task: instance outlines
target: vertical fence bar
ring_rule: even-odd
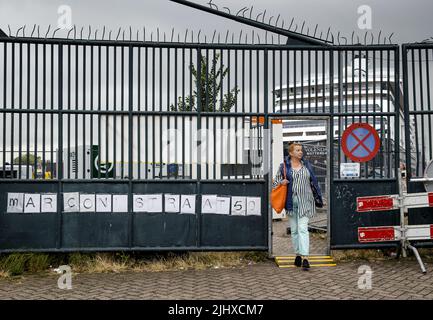
[[[101,65],[101,47],[99,44],[98,49],[98,111],[101,112],[101,100],[102,96],[101,93],[102,87],[101,70],[102,66]],[[101,116],[100,112],[97,116],[98,122],[98,149],[99,147],[98,154],[98,179],[101,179],[101,169],[100,171],[101,165],[102,150],[101,139]]]
[[[83,62],[83,76],[82,74],[83,82],[82,86],[83,90],[82,97],[83,107],[82,105],[83,112],[82,116],[83,120],[82,137],[82,142],[83,150],[82,154],[83,164],[83,179],[86,179],[86,152],[87,154],[86,145],[86,120],[87,116],[86,109],[87,111],[86,104],[86,47],[87,46],[83,45],[83,53],[82,55],[83,59],[82,64]],[[90,150],[90,156],[91,158],[92,149],[92,145],[91,143],[89,144]],[[91,171],[92,167],[90,165],[89,170],[89,179],[91,176]]]
[[[114,179],[116,179],[117,163],[117,106],[118,108],[117,99],[117,59],[118,61],[117,54],[117,47],[113,47],[113,112],[114,110],[113,117],[113,163]],[[124,63],[123,56],[123,45],[121,48],[122,52],[121,57],[121,71]],[[123,94],[123,88],[124,84],[121,76],[121,99]],[[120,178],[123,179],[123,171],[121,170]],[[123,110],[123,99],[121,100],[121,106]],[[108,113],[106,117],[109,117]]]
[[[202,105],[201,98],[202,93],[201,86],[201,75],[202,61],[201,50],[197,47],[197,132],[201,135],[201,113]],[[198,136],[198,140],[197,147],[197,194],[199,195],[200,201],[202,196],[201,177],[201,136]],[[202,214],[200,209],[200,213],[198,216],[198,232],[197,230],[198,237],[198,241],[197,246],[200,247],[202,243],[202,227],[201,229],[202,221]]]
[[[428,137],[431,137],[428,139],[429,145],[429,159],[433,159],[432,140],[433,140],[432,135],[432,116],[431,112],[432,110],[431,99],[431,95],[430,91],[431,91],[430,82],[430,78],[429,57],[429,49],[425,49],[425,54],[426,58],[425,63],[426,61],[426,78],[427,86],[426,84],[427,98],[427,104],[429,113],[428,116],[428,128],[429,133]]]
[[[394,98],[395,104],[395,133],[394,145],[395,145],[394,149],[395,153],[395,166],[394,171],[395,177],[397,181],[397,188],[399,187],[398,185],[399,181],[398,177],[400,164],[400,83],[399,85],[400,79],[400,56],[399,47],[394,50],[394,88],[395,94]]]
[[[45,147],[46,125],[46,115],[44,112],[42,116],[43,117],[42,128],[42,162],[41,175],[42,175],[41,179],[45,179],[45,165],[46,159],[45,154],[46,150]],[[46,44],[43,44],[43,93],[42,91],[43,99],[43,110],[46,110]],[[20,159],[21,157],[21,151],[20,153]],[[20,144],[21,146],[21,142],[20,140]]]
[[[18,163],[19,167],[18,168],[18,174],[17,179],[21,179],[22,175],[21,177],[22,151],[22,113],[20,113],[19,116],[19,139],[18,137],[19,142],[18,149],[19,147],[18,158],[19,156]],[[22,43],[19,43],[19,108],[21,111],[22,107]],[[45,85],[45,80],[44,82],[44,87]],[[44,43],[44,47],[45,49],[45,45]]]
[[[11,43],[12,47],[11,54],[12,57],[11,62],[11,110],[15,110],[15,43]],[[13,177],[14,159],[14,123],[15,113],[11,112],[11,131],[10,135],[11,137],[10,142],[11,140],[11,147],[10,145],[11,153],[10,151],[11,156],[10,163],[10,171],[11,177]]]
[[[411,151],[412,145],[411,147],[410,132],[410,119],[411,121],[409,110],[409,91],[408,86],[409,88],[408,80],[409,82],[408,65],[408,50],[406,45],[402,45],[403,63],[403,79],[404,101],[404,117],[407,125],[405,125],[405,143],[406,171],[407,181],[411,181],[410,180],[412,176],[411,157]]]
[[[77,164],[75,168],[75,179],[78,179],[78,170],[79,152],[78,145],[78,118],[79,102],[79,98],[78,94],[79,90],[79,76],[78,78],[79,70],[79,46],[75,44],[75,112],[76,110],[75,117],[75,160]]]
[[[133,177],[133,169],[132,165],[133,161],[133,100],[133,73],[134,69],[133,62],[134,56],[133,51],[134,47],[130,46],[128,48],[129,57],[128,60],[128,118],[128,163],[129,161],[128,170],[128,224],[128,228],[129,232],[128,243],[130,249],[133,245],[134,233],[133,224],[134,215],[133,210],[133,187],[132,183]],[[122,179],[123,177],[123,167],[122,169]],[[122,117],[122,126],[124,121]],[[122,79],[123,77],[123,71],[122,73]],[[138,89],[139,92],[139,86]],[[122,101],[123,104],[123,98]],[[123,150],[122,153],[123,156]]]
[[[51,167],[50,168],[51,179],[54,179],[54,125],[54,112],[51,112],[50,127],[50,147],[51,145],[50,152],[51,156],[50,157],[51,161],[50,162]],[[51,111],[55,110],[54,109],[54,46],[55,45],[51,44],[51,65],[50,69],[51,75],[51,87],[50,91],[51,97],[50,102],[51,100]],[[58,176],[55,177],[58,178]]]
[[[58,234],[57,249],[60,249],[62,246],[62,241],[63,215],[62,211],[63,195],[63,154],[63,45],[60,44],[58,47],[58,84],[57,82],[58,90],[58,148],[57,165],[58,187],[58,202],[57,200],[58,228],[57,226]]]
[[[3,107],[6,111],[7,108],[7,67],[8,63],[7,54],[7,42],[3,42],[4,46],[3,45],[4,53],[4,64],[3,73],[4,71],[3,78]],[[3,173],[2,177],[5,178],[6,176],[6,155],[7,151],[6,144],[6,119],[7,115],[6,112],[3,115],[3,169]],[[27,180],[28,178],[28,166],[27,168]],[[28,124],[28,119],[27,122]]]

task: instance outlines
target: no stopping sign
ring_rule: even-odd
[[[374,158],[379,150],[380,146],[380,140],[375,128],[367,123],[354,123],[347,128],[344,132],[342,136],[342,149],[345,155],[353,161],[356,162],[366,162]]]

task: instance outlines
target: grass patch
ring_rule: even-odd
[[[0,278],[4,278],[29,273],[35,273],[52,271],[61,265],[69,265],[74,273],[116,273],[129,271],[142,272],[154,272],[184,270],[200,270],[214,268],[227,268],[240,267],[262,262],[267,261],[267,252],[174,252],[152,253],[136,252],[82,253],[78,253],[62,254],[16,253],[0,256]]]

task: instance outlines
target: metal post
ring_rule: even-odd
[[[408,243],[407,242],[407,247],[412,250],[415,255],[418,262],[420,266],[423,273],[425,274],[427,272],[422,260],[416,248],[412,246]]]

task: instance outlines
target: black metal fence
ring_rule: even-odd
[[[355,212],[355,196],[396,192],[401,143],[400,126],[403,122],[399,74],[399,47],[392,45],[352,46],[309,46],[176,43],[20,38],[0,38],[0,71],[1,179],[0,251],[33,250],[226,250],[268,250],[270,240],[269,181],[274,172],[269,172],[269,127],[271,119],[280,118],[321,116],[329,118],[331,138],[335,148],[331,148],[330,233],[332,248],[357,247],[357,227],[364,225],[398,225],[398,214],[360,214]],[[367,122],[376,128],[381,140],[381,148],[377,157],[361,166],[359,178],[354,179],[342,178],[339,170],[341,163],[351,162],[341,151],[341,136],[345,128],[353,122]],[[64,193],[78,193],[85,195],[96,194],[127,195],[127,212],[65,212]],[[162,211],[144,213],[135,211],[135,195],[158,194],[197,195],[195,215]],[[56,212],[13,213],[8,211],[9,193],[54,193],[58,195]],[[204,194],[231,198],[230,209],[222,208],[220,214],[202,212]],[[233,197],[261,198],[260,210],[236,214]]]

